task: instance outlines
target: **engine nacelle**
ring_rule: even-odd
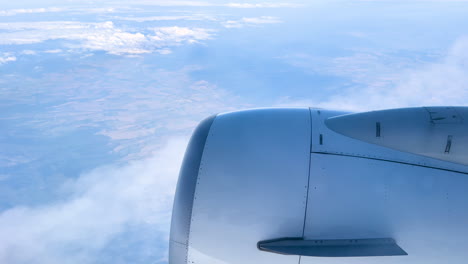
[[[219,114],[203,121],[194,132],[186,152],[179,178],[172,217],[169,260],[171,264],[200,263],[227,263],[231,264],[264,263],[317,263],[317,258],[323,263],[452,263],[464,261],[468,254],[468,192],[468,127],[464,120],[468,120],[468,107],[427,107],[389,110],[353,114],[315,109],[257,109]]]

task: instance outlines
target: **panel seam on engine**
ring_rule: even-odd
[[[313,153],[318,154],[330,155],[339,156],[350,157],[359,158],[372,160],[383,161],[388,162],[414,166],[427,168],[445,171],[463,174],[468,175],[468,172],[460,171],[459,170],[449,169],[431,166],[418,164],[407,162],[378,158],[362,156],[357,155],[343,154],[336,153],[322,152],[311,152],[312,155]]]
[[[311,159],[311,155],[309,153],[308,169],[307,183],[305,199],[304,221],[303,224],[302,237],[304,237],[306,224],[307,215],[309,190],[310,180]],[[312,145],[312,116],[310,108],[309,110],[309,119],[310,131],[309,135],[310,141],[309,149],[311,149]]]
[[[213,130],[212,129],[217,116],[217,114],[216,114],[206,118],[211,121],[210,122],[208,126],[206,131],[206,135],[201,153],[200,161],[198,165],[197,176],[196,178],[192,201],[192,206],[190,209],[190,220],[188,224],[187,244],[186,245],[185,260],[188,264],[190,255],[189,256],[190,241],[191,243],[192,224],[194,216],[194,211],[193,209],[195,205],[195,203],[197,192],[197,186],[199,182],[200,178],[200,175],[202,171],[204,153],[206,153],[208,146],[208,139]]]
[[[308,173],[307,179],[307,183],[305,199],[305,203],[304,218],[302,234],[302,239],[303,237],[304,239],[307,216],[308,203],[309,197],[308,199],[309,193],[310,181],[311,161],[311,155],[312,154],[308,153],[309,158],[308,164],[308,168],[307,175]],[[310,129],[309,136],[309,152],[313,151],[312,150],[312,124],[313,126],[312,117],[312,111],[309,107],[309,125]],[[299,256],[298,263],[299,264],[301,263],[301,256]]]

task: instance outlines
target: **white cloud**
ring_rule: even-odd
[[[154,28],[154,35],[149,36],[149,39],[153,42],[158,44],[158,46],[166,46],[175,45],[183,42],[194,43],[198,42],[202,40],[210,39],[213,31],[201,28],[195,28],[189,29],[191,28],[172,26],[174,27],[160,27]]]
[[[164,6],[176,6],[199,7],[220,7],[243,8],[277,8],[298,7],[302,5],[293,3],[279,3],[273,2],[251,3],[239,3],[235,2],[227,3],[218,3],[199,1],[178,1],[156,0],[136,0],[131,2],[134,5],[141,5]],[[112,2],[115,3],[122,3],[117,1]]]
[[[60,39],[70,41],[68,44],[71,48],[91,50],[102,50],[112,54],[139,54],[155,52],[159,50],[167,50],[168,47],[175,46],[185,43],[193,43],[208,39],[212,36],[212,30],[200,28],[174,27],[168,27],[154,28],[154,34],[146,34],[138,32],[127,32],[114,26],[113,22],[110,21],[101,23],[89,23],[65,21],[58,21],[54,22],[40,22],[28,23],[24,22],[8,23],[0,23],[0,30],[5,31],[0,33],[0,44],[6,45],[17,44],[27,44],[38,43],[50,40],[58,40]]]
[[[171,21],[182,20],[197,21],[206,20],[210,20],[212,21],[217,19],[213,17],[206,15],[200,15],[194,14],[194,15],[166,16],[160,16],[138,17],[114,17],[114,19],[122,20],[127,21],[143,22],[154,21]]]
[[[278,101],[278,105],[286,106],[291,105],[306,105],[327,108],[357,111],[427,105],[468,105],[468,37],[460,37],[445,54],[437,62],[428,62],[408,55],[400,56],[393,54],[372,53],[358,52],[352,56],[336,58],[328,64],[321,59],[304,54],[300,54],[286,59],[290,64],[302,68],[307,71],[349,78],[351,82],[346,85],[349,87],[326,92],[331,94],[324,100],[318,101],[311,98],[298,100],[291,98],[282,98]]]
[[[16,61],[17,59],[16,57],[9,53],[3,53],[3,55],[0,55],[0,65],[10,62]]]
[[[229,3],[224,6],[236,8],[281,8],[290,7],[290,8],[294,7],[298,7],[300,6],[299,4],[289,3],[277,3],[266,2],[262,3]]]
[[[8,9],[0,10],[0,16],[12,16],[26,14],[54,13],[61,12],[83,13],[94,14],[118,13],[122,12],[135,11],[141,11],[141,9],[121,6],[117,7],[90,7],[75,5],[77,6],[59,7],[52,7],[34,8],[12,9]]]
[[[468,38],[460,38],[452,47],[445,58],[436,63],[430,63],[411,69],[405,69],[401,71],[397,68],[395,73],[378,76],[370,82],[368,87],[356,87],[349,90],[345,94],[333,96],[328,102],[320,104],[329,107],[336,106],[356,110],[380,109],[398,107],[405,107],[427,105],[467,105],[468,95]]]
[[[36,51],[32,50],[23,50],[21,53],[21,54],[26,55],[36,55],[37,53]]]
[[[45,50],[44,53],[54,54],[61,53],[64,51],[60,49],[54,49],[52,50]]]
[[[160,49],[158,50],[157,51],[157,52],[164,55],[170,54],[173,52],[169,49]]]
[[[59,12],[65,11],[67,9],[62,8],[52,7],[48,8],[43,8],[23,9],[14,9],[4,10],[0,10],[0,16],[12,16],[20,14],[27,14],[40,13]]]
[[[71,263],[93,263],[97,261],[104,247],[108,246],[116,236],[125,232],[129,226],[144,226],[150,229],[158,244],[146,243],[137,245],[125,250],[138,250],[142,252],[154,252],[155,247],[167,248],[169,226],[173,195],[179,169],[186,144],[186,139],[177,138],[170,141],[150,159],[133,162],[123,166],[116,165],[98,168],[81,176],[76,180],[65,185],[63,191],[69,194],[67,200],[34,207],[17,207],[4,211],[0,215],[0,263]],[[157,257],[167,257],[165,251],[162,256],[152,253]]]
[[[264,24],[274,24],[283,22],[278,18],[269,16],[262,16],[260,17],[245,17],[239,20],[229,20],[223,23],[224,27],[229,28],[241,28],[245,26],[256,26]]]
[[[135,0],[131,2],[134,5],[142,5],[163,6],[182,6],[195,7],[199,7],[214,6],[214,4],[208,2],[198,1],[189,1],[169,0],[171,1],[165,0]],[[116,3],[118,4],[124,2],[122,1],[111,1],[111,3]],[[125,3],[129,3],[126,0]]]
[[[81,7],[71,8],[67,9],[71,12],[78,13],[105,14],[108,13],[118,13],[134,11],[142,11],[140,10],[142,9],[129,7],[120,6],[118,7],[95,7],[91,8],[87,7]]]

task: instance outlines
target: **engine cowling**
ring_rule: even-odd
[[[195,263],[315,263],[313,259],[320,257],[327,263],[342,263],[344,257],[354,257],[351,263],[373,263],[387,260],[409,263],[416,261],[434,262],[434,256],[442,256],[468,245],[468,212],[465,208],[468,201],[468,171],[464,157],[467,150],[459,146],[468,142],[464,136],[466,108],[450,108],[412,108],[353,114],[342,112],[303,108],[291,109],[257,109],[219,114],[203,121],[194,132],[186,152],[179,178],[172,217],[169,260],[171,264]],[[420,142],[404,145],[405,135],[413,140],[435,140],[426,148]],[[434,237],[446,241],[442,253]],[[440,115],[451,116],[450,122],[440,122]],[[398,123],[399,117],[406,121]]]

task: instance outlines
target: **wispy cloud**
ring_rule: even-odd
[[[10,53],[3,53],[3,55],[0,55],[0,65],[10,62],[16,61],[18,59]]]
[[[210,39],[213,31],[201,28],[194,28],[180,27],[175,26],[171,27],[160,27],[154,28],[154,35],[149,36],[149,39],[153,42],[158,43],[158,45],[166,46],[175,45],[178,43],[188,42],[189,43],[194,43],[198,42],[202,40]]]
[[[61,53],[64,51],[60,49],[54,49],[52,50],[45,50],[44,53],[52,54]]]
[[[201,1],[195,1],[173,0],[169,0],[171,1],[165,0],[136,0],[131,2],[134,5],[144,5],[159,6],[178,7],[176,6],[185,7],[183,6],[192,7],[202,7],[213,6],[214,4],[209,2]],[[114,4],[120,4],[124,1],[113,0],[115,1],[109,1],[109,3]],[[125,3],[127,3],[126,0]]]
[[[21,53],[21,54],[26,55],[36,55],[37,53],[36,51],[32,50],[23,50]]]
[[[22,9],[14,9],[4,10],[0,10],[0,16],[12,16],[21,14],[25,14],[44,13],[57,12],[61,12],[66,10],[65,8],[51,7],[47,8],[42,8]]]
[[[262,16],[260,17],[245,17],[239,20],[229,20],[223,23],[224,27],[229,28],[241,28],[247,26],[255,26],[267,24],[274,24],[283,22],[278,18],[276,17],[266,16]]]
[[[6,9],[0,10],[0,16],[9,16],[34,14],[49,13],[56,13],[63,12],[61,13],[95,14],[99,14],[116,13],[132,11],[141,11],[141,9],[137,8],[121,6],[116,7],[118,6],[99,7],[82,5],[83,3],[79,3],[81,5],[71,6],[50,7],[34,8],[12,9]]]
[[[113,17],[113,19],[128,21],[142,22],[155,21],[173,21],[182,20],[197,21],[208,20],[213,21],[217,20],[215,17],[206,15],[196,14],[192,14],[194,15],[183,15],[161,16],[154,16],[132,17]]]
[[[0,30],[5,31],[0,33],[0,44],[30,44],[43,42],[49,40],[66,40],[71,41],[67,44],[70,48],[90,50],[101,50],[109,53],[118,55],[125,54],[139,54],[157,52],[160,50],[165,51],[172,46],[176,46],[186,43],[194,43],[208,39],[212,36],[213,30],[201,28],[173,27],[164,27],[154,28],[152,33],[128,32],[116,27],[112,21],[100,23],[91,23],[64,21],[57,22],[40,22],[28,23],[24,22],[8,23],[0,23]]]
[[[236,2],[226,3],[218,3],[202,1],[181,1],[175,0],[177,1],[158,0],[154,1],[155,0],[137,0],[132,2],[133,5],[143,5],[162,6],[199,7],[219,7],[242,8],[283,8],[290,7],[288,8],[298,7],[302,5],[295,3],[279,2],[271,2],[249,3],[240,3]],[[122,2],[116,1],[112,1],[109,3],[120,3]]]
[[[331,64],[325,66],[320,70],[320,65],[315,58],[304,55],[297,57],[289,62],[294,65],[315,72],[319,71],[332,75],[349,78],[351,82],[348,88],[340,89],[330,95],[328,99],[321,101],[303,99],[299,101],[289,98],[282,98],[279,105],[306,105],[319,107],[360,111],[364,110],[419,106],[424,105],[467,105],[468,97],[468,37],[460,37],[448,50],[445,56],[434,62],[428,62],[420,61],[416,58],[409,56],[393,58],[390,54],[366,53],[361,52],[349,57],[341,57],[333,59]]]
[[[82,62],[87,66],[27,78],[2,76],[2,80],[15,89],[2,90],[4,105],[31,105],[21,113],[4,113],[3,117],[20,125],[9,127],[9,133],[35,131],[31,136],[37,141],[46,138],[56,138],[82,127],[92,127],[98,138],[110,138],[108,151],[122,154],[124,160],[144,160],[130,163],[124,166],[116,165],[101,168],[82,175],[77,181],[72,180],[61,189],[59,199],[52,203],[25,207],[19,205],[0,214],[0,263],[69,263],[165,263],[172,197],[178,169],[185,146],[185,138],[172,140],[163,150],[154,152],[170,137],[187,134],[203,117],[222,111],[234,110],[243,102],[234,95],[222,90],[206,81],[192,78],[190,72],[201,69],[194,66],[178,71],[162,70],[159,66],[143,64],[144,58],[111,58],[105,61]],[[25,191],[16,184],[4,184],[4,189],[26,197],[33,197],[39,192],[45,195],[56,191],[53,169],[49,168],[45,159],[59,157],[56,164],[65,164],[60,173],[68,177],[68,164],[84,167],[91,151],[91,158],[99,160],[94,154],[100,146],[88,145],[85,153],[75,149],[59,149],[53,156],[36,157],[37,151],[28,152],[26,157],[17,156],[14,160],[9,152],[5,163],[16,164],[31,171],[38,171],[37,166],[45,166],[39,175],[20,177],[24,185],[31,186],[39,177],[46,188]],[[67,140],[60,140],[61,144],[67,141],[88,142],[79,135]],[[24,143],[20,142],[15,147],[19,153],[25,152]],[[0,180],[4,177],[12,182],[17,176],[0,175]],[[71,161],[63,157],[69,152],[75,153]],[[31,149],[38,150],[32,143]],[[27,198],[27,204],[34,198]]]
[[[224,5],[228,7],[239,8],[283,8],[287,7],[291,8],[296,7],[302,6],[301,5],[293,3],[277,3],[269,2],[266,2],[262,3],[229,3]]]
[[[151,158],[130,163],[123,166],[107,166],[96,169],[63,186],[63,192],[67,193],[68,199],[35,207],[25,207],[19,206],[0,213],[0,263],[71,263],[95,263],[98,259],[104,258],[102,250],[112,246],[115,238],[124,233],[131,227],[142,226],[151,232],[151,243],[140,242],[124,250],[121,255],[130,254],[134,251],[144,252],[151,263],[167,258],[167,243],[172,201],[179,168],[186,144],[186,140],[182,138],[173,138]],[[113,256],[105,256],[111,260]]]
[[[143,64],[145,58],[116,58],[108,63],[84,62],[87,70],[77,70],[73,69],[42,75],[36,78],[18,78],[18,76],[4,76],[0,81],[19,88],[3,90],[4,105],[29,104],[41,109],[25,111],[8,118],[19,126],[11,128],[11,133],[22,132],[25,128],[31,128],[37,131],[36,136],[58,137],[84,127],[92,128],[95,134],[109,139],[112,153],[123,156],[125,160],[146,158],[161,142],[160,138],[173,134],[188,133],[202,118],[215,113],[232,110],[249,106],[248,101],[207,81],[193,78],[192,73],[203,68],[193,65],[170,71],[162,69],[154,65]],[[35,97],[31,96],[31,89],[35,90]]]

